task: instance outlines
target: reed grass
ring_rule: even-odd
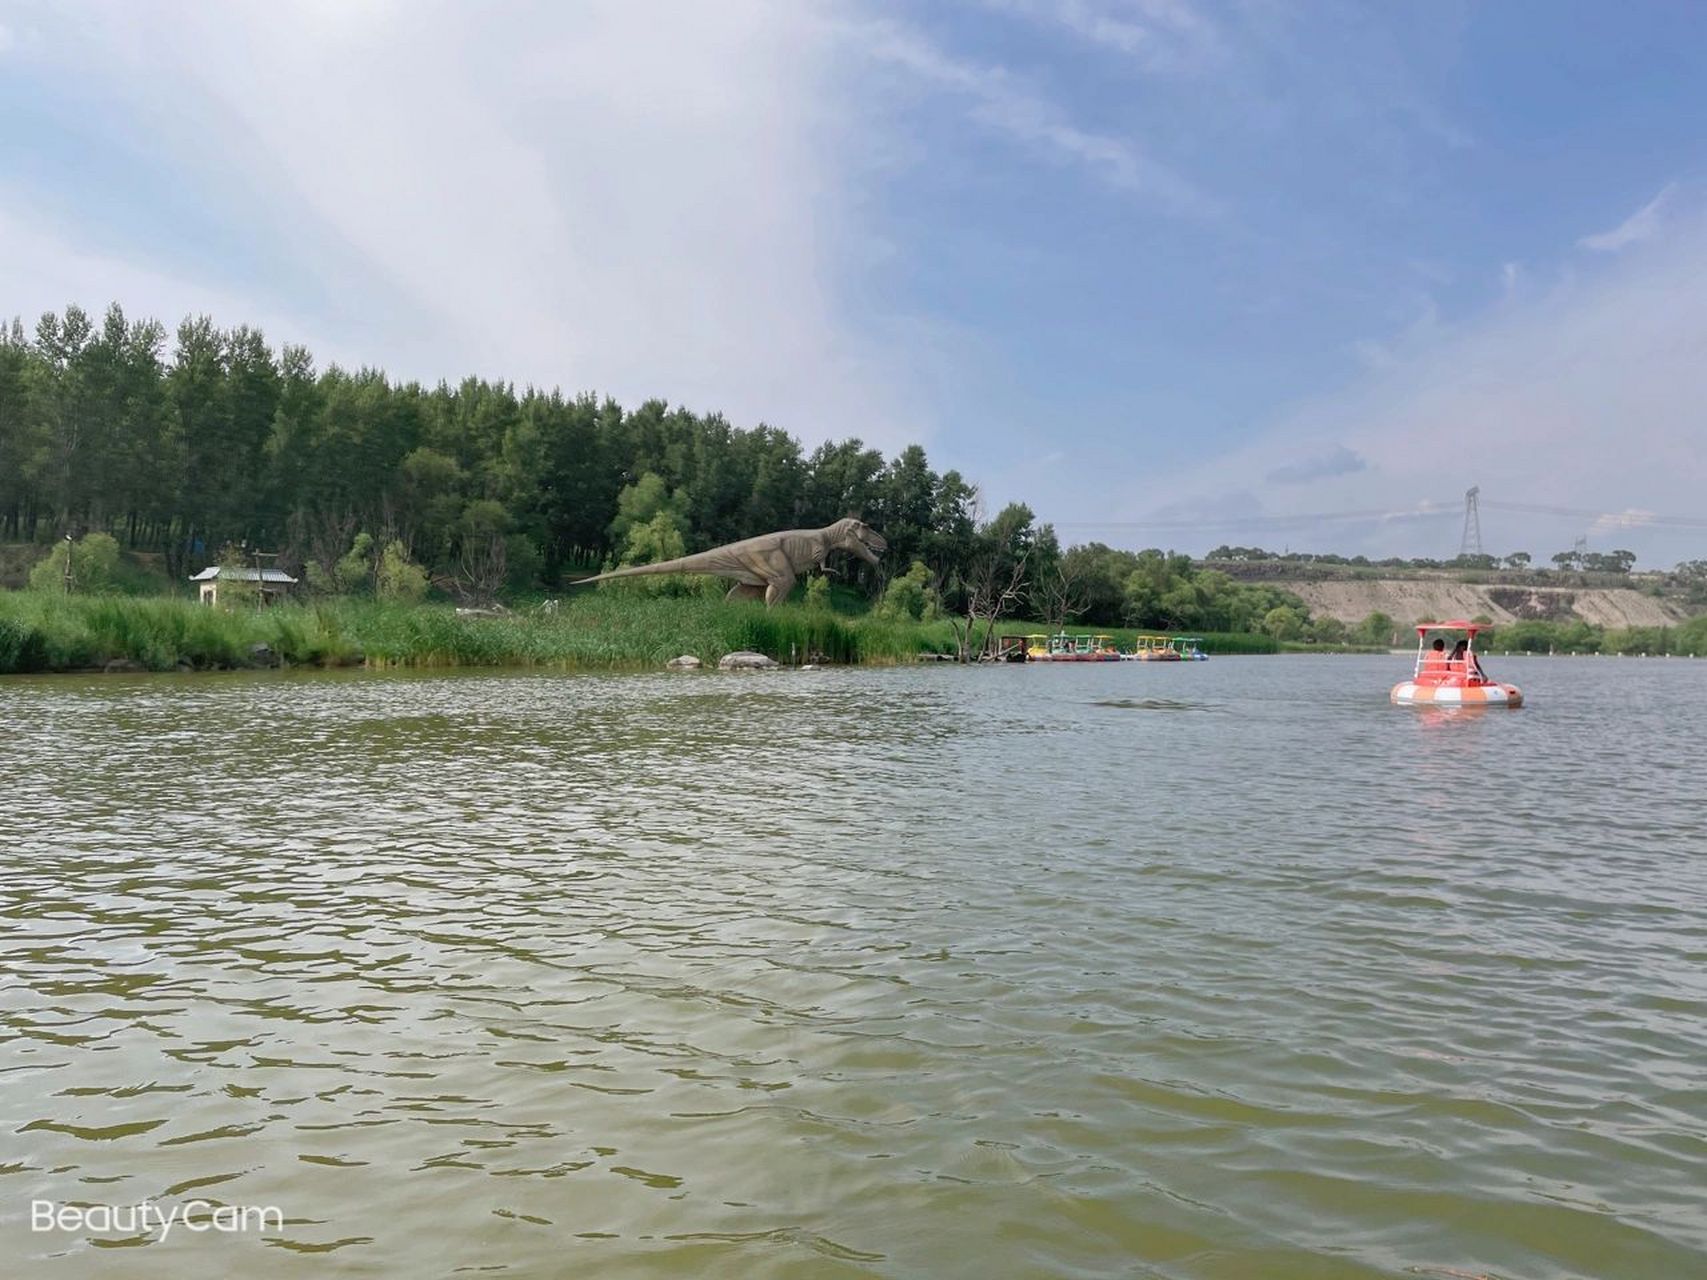
[[[750,603],[698,597],[649,597],[601,590],[565,599],[554,612],[534,610],[492,618],[460,616],[449,605],[349,601],[216,610],[179,597],[72,596],[24,591],[0,591],[0,673],[100,669],[116,662],[156,671],[218,669],[284,664],[333,666],[359,663],[378,668],[529,666],[587,670],[652,668],[685,653],[711,664],[728,652],[754,650],[782,662],[905,663],[923,654],[953,654],[954,630],[946,621],[912,622],[787,603],[768,610]],[[1204,634],[1205,649],[1212,654],[1273,653],[1277,646],[1267,635]],[[1022,635],[1043,630],[1040,623],[1017,621],[1000,625],[1001,634]],[[1107,629],[1122,648],[1131,649],[1137,629]]]
[[[169,597],[85,597],[0,590],[0,673],[99,669],[118,662],[151,670],[222,669],[275,664],[334,665],[361,662],[372,667],[540,666],[567,669],[653,668],[680,654],[692,654],[709,665],[728,652],[752,649],[784,662],[889,663],[912,661],[921,653],[953,651],[952,631],[945,623],[910,623],[785,604],[769,611],[751,604],[692,598],[649,598],[592,593],[563,603],[555,613],[520,613],[493,618],[459,616],[450,606],[348,601],[227,610]]]

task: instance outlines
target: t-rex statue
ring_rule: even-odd
[[[635,575],[690,573],[712,575],[735,580],[727,599],[763,599],[768,607],[786,599],[801,572],[822,568],[830,553],[847,550],[875,566],[887,545],[883,536],[860,520],[849,517],[822,528],[782,531],[761,535],[691,555],[650,564],[625,567],[576,581],[575,586]]]

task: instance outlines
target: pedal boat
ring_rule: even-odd
[[[1176,662],[1182,660],[1182,654],[1173,647],[1168,637],[1157,635],[1139,635],[1136,639],[1134,652],[1128,656],[1130,660]]]
[[[1027,636],[1027,660],[1034,662],[1102,662],[1119,661],[1120,655],[1107,634],[1072,635],[1062,632],[1052,636],[1040,635]]]
[[[1390,699],[1393,704],[1464,707],[1503,707],[1515,709],[1522,705],[1523,695],[1517,686],[1490,680],[1482,674],[1474,647],[1476,637],[1487,625],[1461,620],[1418,623],[1418,652],[1413,676],[1391,688]],[[1465,654],[1457,660],[1430,648],[1430,636],[1439,632],[1465,633]]]

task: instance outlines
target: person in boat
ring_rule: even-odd
[[[1445,671],[1447,660],[1445,650],[1445,642],[1443,638],[1436,638],[1431,648],[1424,653],[1420,671],[1438,674]]]
[[[1448,660],[1447,665],[1448,670],[1460,674],[1477,674],[1477,669],[1472,665],[1474,660],[1469,653],[1467,640],[1460,639],[1454,647]]]

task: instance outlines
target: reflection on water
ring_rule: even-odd
[[[1707,1270],[1707,861],[1700,773],[1707,663],[1505,660],[1531,701],[1523,711],[1443,716],[1388,706],[1389,659],[1218,659],[1210,663],[629,677],[222,677],[11,680],[1,685],[0,1250],[43,1276],[515,1275],[1360,1277],[1364,1276],[1679,1277]],[[28,1231],[29,1202],[279,1205],[285,1227],[241,1236]]]

